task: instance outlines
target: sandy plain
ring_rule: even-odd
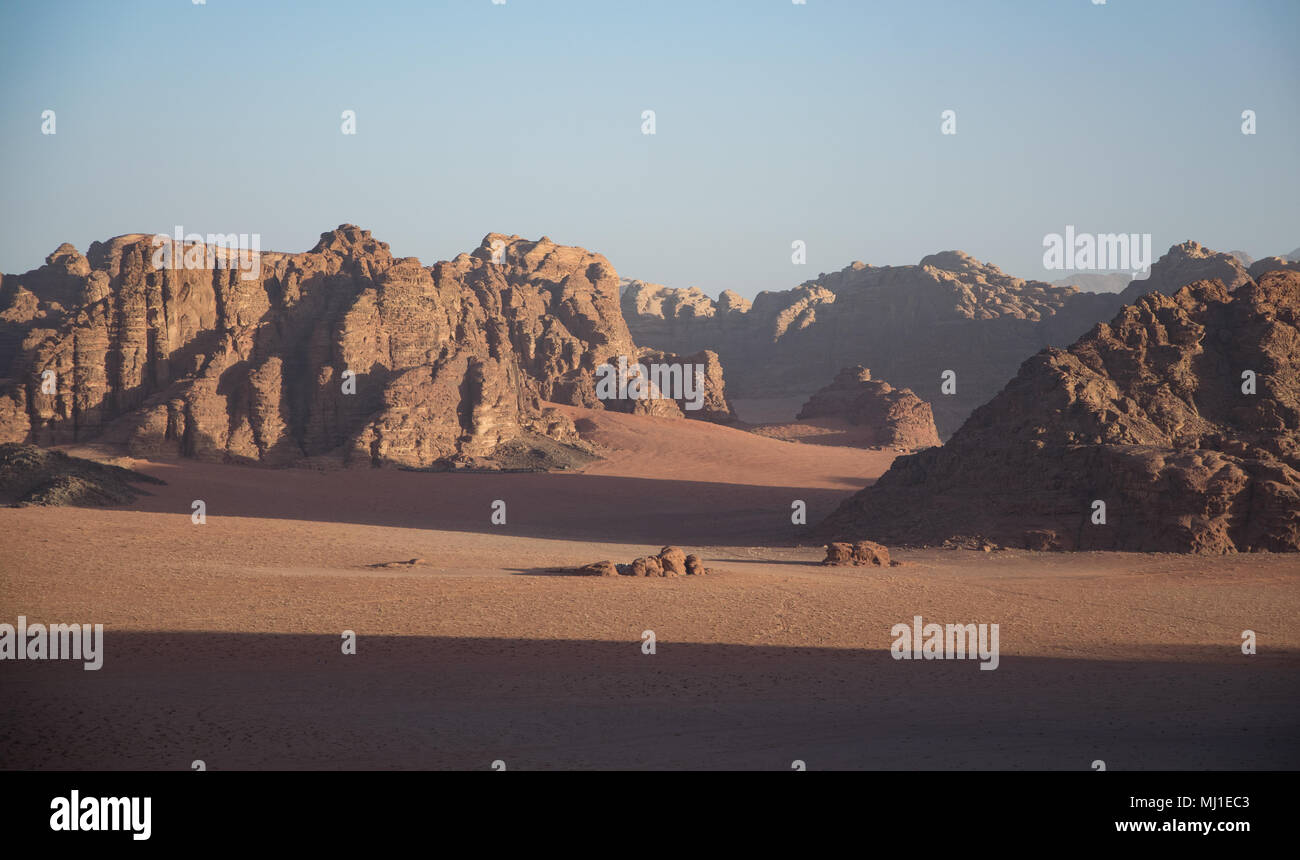
[[[498,759],[510,769],[788,769],[799,759],[810,769],[1075,769],[1221,769],[1300,768],[1300,559],[1277,554],[1219,558],[1150,554],[902,549],[891,568],[825,568],[822,551],[790,523],[791,502],[805,500],[812,523],[885,470],[895,452],[795,443],[698,422],[627,416],[567,408],[608,456],[577,474],[480,474],[259,468],[183,461],[119,461],[167,481],[131,505],[112,509],[0,508],[0,621],[103,623],[105,666],[95,673],[65,661],[0,662],[0,768],[187,769],[199,758],[211,769],[487,769]],[[939,623],[999,623],[999,669],[981,672],[976,661],[895,661],[890,628],[917,615]],[[550,569],[653,553],[667,543],[700,554],[712,572],[704,577],[645,579],[559,576]],[[1258,634],[1258,654],[1245,656],[1239,645],[1246,629]],[[413,558],[428,564],[398,571],[370,566]],[[506,501],[507,524],[491,524],[492,502]],[[207,524],[190,522],[194,499],[207,503]],[[344,630],[357,633],[357,654],[341,654]],[[655,631],[655,654],[642,653],[642,633]]]

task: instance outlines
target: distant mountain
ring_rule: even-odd
[[[1118,294],[1123,291],[1134,278],[1131,273],[1118,272],[1114,273],[1079,273],[1069,277],[1051,282],[1055,286],[1072,286],[1083,292]]]
[[[623,314],[634,337],[641,343],[681,353],[708,348],[718,353],[726,370],[728,391],[735,397],[808,396],[845,367],[861,365],[897,386],[908,388],[932,405],[940,436],[950,436],[975,408],[988,401],[1013,377],[1022,362],[1047,345],[1065,346],[1148,291],[1172,292],[1196,280],[1219,278],[1232,290],[1253,278],[1237,258],[1188,241],[1171,248],[1152,268],[1147,280],[1130,281],[1126,275],[1120,292],[1084,292],[1073,286],[1019,279],[957,250],[930,255],[916,265],[875,267],[858,262],[788,290],[759,292],[752,304],[729,290],[714,301],[696,287],[685,290],[649,284],[633,285],[622,294]],[[1253,264],[1258,272],[1283,267],[1286,262],[1273,258]]]

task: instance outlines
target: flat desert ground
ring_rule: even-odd
[[[803,499],[812,523],[888,468],[893,452],[794,443],[701,423],[570,410],[609,457],[576,474],[482,474],[256,468],[182,461],[119,461],[168,481],[131,505],[113,509],[0,508],[0,621],[105,624],[104,668],[94,673],[69,660],[0,663],[0,767],[55,769],[221,769],[488,769],[499,759],[510,769],[790,769],[796,759],[814,769],[1091,769],[1256,769],[1300,767],[1300,559],[1280,554],[1214,558],[1172,555],[899,549],[892,568],[825,568],[822,551],[790,523],[791,501]],[[891,627],[916,615],[941,623],[999,623],[1001,657],[997,671],[980,671],[978,661],[898,661],[890,658]],[[700,554],[712,573],[669,580],[557,576],[549,569],[654,553],[667,543]],[[1258,635],[1258,654],[1242,655],[1241,634],[1249,628]],[[404,570],[369,566],[417,557],[429,564]],[[491,524],[492,501],[506,501],[507,524]],[[190,522],[194,499],[206,502],[207,524]],[[357,654],[340,652],[344,630],[357,633]],[[655,632],[655,654],[642,653],[642,633]]]

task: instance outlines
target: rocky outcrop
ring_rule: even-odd
[[[1098,322],[1112,318],[1121,306],[1154,289],[1169,294],[1196,280],[1219,278],[1232,290],[1252,280],[1237,258],[1188,242],[1173,247],[1152,268],[1149,280],[1133,282],[1122,294],[1082,292],[1072,287],[1016,278],[956,250],[927,256],[918,265],[876,267],[859,263],[809,281],[789,291],[759,293],[751,308],[729,299],[710,303],[700,291],[681,291],[650,284],[627,289],[622,298],[624,315],[638,343],[680,353],[714,349],[727,369],[728,390],[732,397],[808,396],[842,368],[860,364],[931,403],[940,437],[951,435],[974,409],[995,395],[1025,360],[1046,346],[1067,346]]]
[[[802,407],[797,420],[833,419],[843,421],[860,429],[864,435],[862,445],[892,447],[916,450],[940,444],[930,405],[919,398],[910,389],[896,389],[884,381],[871,379],[871,371],[861,366],[841,370],[830,384],[816,392]]]
[[[871,566],[888,567],[892,565],[889,550],[883,545],[867,540],[852,542],[833,542],[826,545],[827,554],[822,564],[826,566]]]
[[[32,445],[5,443],[0,445],[0,504],[19,506],[107,506],[128,503],[147,493],[136,485],[143,483],[164,484],[160,479],[128,469],[68,455],[60,451],[48,451]]]
[[[1066,350],[1047,349],[1032,357],[999,395],[975,412],[945,446],[898,458],[877,483],[844,502],[816,531],[830,540],[867,536],[893,543],[932,544],[975,536],[1001,545],[1039,549],[1095,549],[1216,553],[1300,550],[1300,273],[1272,271],[1231,291],[1221,280],[1196,282],[1169,296],[1157,291],[1142,297]]]
[[[599,561],[576,568],[554,568],[553,572],[572,575],[608,577],[619,576],[644,577],[671,577],[704,575],[709,572],[697,555],[685,553],[681,548],[674,546],[664,546],[658,555],[637,558],[630,563],[620,565],[608,560]]]
[[[504,458],[512,464],[563,460],[555,448],[586,449],[569,419],[546,402],[681,416],[676,402],[600,401],[594,384],[599,364],[642,355],[620,314],[618,274],[604,257],[578,248],[490,233],[476,251],[425,268],[414,258],[394,258],[388,246],[357,227],[342,224],[303,254],[259,253],[245,269],[212,263],[212,247],[134,233],[92,246],[86,257],[62,245],[41,269],[0,281],[0,345],[8,372],[0,385],[0,439],[50,445],[97,438],[125,444],[137,455],[179,454],[213,460],[290,464],[323,456],[347,463],[425,468],[443,463],[491,468]],[[704,357],[707,408],[686,415],[730,421],[717,357]]]
[[[618,576],[619,573],[614,563],[608,560],[604,560],[579,567],[575,570],[575,574],[581,576],[596,576],[609,577]]]

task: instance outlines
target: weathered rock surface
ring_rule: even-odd
[[[728,392],[733,397],[809,396],[842,368],[860,364],[931,403],[940,437],[950,436],[972,411],[997,393],[1024,360],[1048,345],[1067,346],[1098,322],[1112,318],[1119,308],[1153,289],[1170,294],[1190,282],[1218,277],[1232,290],[1251,280],[1238,259],[1189,242],[1172,247],[1152,268],[1150,279],[1133,283],[1121,295],[1083,292],[1071,287],[1018,279],[956,250],[930,255],[917,265],[876,267],[857,263],[785,291],[760,293],[750,307],[737,296],[712,302],[698,290],[676,290],[652,284],[632,284],[622,295],[623,314],[637,343],[679,353],[713,349],[727,369]],[[946,370],[955,372],[955,393],[943,394],[940,388]]]
[[[681,548],[673,546],[666,546],[661,549],[659,556],[665,576],[675,576],[686,575],[686,553]]]
[[[1300,272],[1272,271],[1231,291],[1221,280],[1196,282],[1169,297],[1157,291],[1142,297],[1065,350],[1049,348],[1032,357],[999,395],[977,411],[944,446],[901,457],[877,483],[847,500],[816,531],[833,540],[866,534],[896,544],[938,544],[958,536],[977,536],[1000,545],[1038,549],[1092,549],[1215,553],[1300,550]]]
[[[883,380],[872,380],[870,370],[861,366],[841,370],[830,384],[816,392],[804,405],[797,420],[838,419],[860,428],[864,434],[864,444],[871,446],[894,447],[916,450],[940,444],[931,407],[908,389],[896,389]]]
[[[136,233],[93,245],[85,258],[64,244],[38,270],[0,280],[0,370],[0,439],[49,445],[97,438],[126,444],[138,456],[178,454],[212,460],[290,464],[324,456],[347,463],[425,468],[440,464],[484,468],[548,468],[570,462],[564,451],[589,452],[568,418],[544,402],[682,415],[675,401],[600,402],[593,383],[598,364],[641,355],[621,315],[618,276],[606,258],[582,249],[491,233],[475,251],[426,268],[413,258],[396,258],[366,230],[343,224],[303,254],[262,253],[253,278],[232,267],[166,267],[158,251],[174,249],[177,263],[204,246],[163,243]],[[717,356],[709,356],[707,409],[688,416],[730,420]]]

